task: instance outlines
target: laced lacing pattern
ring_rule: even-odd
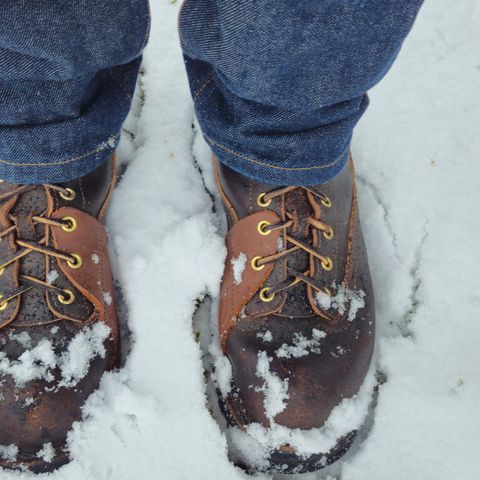
[[[264,220],[260,221],[257,226],[258,232],[262,235],[267,235],[276,230],[283,230],[285,234],[286,246],[276,253],[265,257],[255,256],[251,262],[251,267],[255,270],[262,270],[265,265],[286,257],[297,251],[301,250],[311,255],[319,260],[322,267],[325,271],[330,271],[333,267],[333,263],[330,257],[320,254],[313,245],[290,235],[289,230],[294,224],[294,216],[287,211],[285,216],[289,219],[281,223],[273,224]],[[322,232],[325,239],[330,240],[334,235],[333,227],[320,219],[322,207],[330,208],[332,203],[329,197],[322,192],[299,186],[289,186],[262,193],[257,197],[257,204],[265,209],[276,198],[298,189],[304,190],[315,215],[308,218],[309,228]],[[272,301],[276,294],[302,282],[317,290],[330,295],[330,290],[313,277],[311,271],[300,272],[288,267],[289,278],[285,281],[262,289],[259,294],[261,300],[265,302]]]
[[[4,274],[6,267],[33,252],[39,252],[46,256],[64,260],[70,268],[77,269],[82,265],[82,259],[78,254],[72,253],[68,254],[57,250],[46,245],[46,236],[44,236],[36,242],[24,240],[16,236],[16,225],[13,225],[1,231],[0,232],[0,242],[5,237],[13,233],[14,237],[13,241],[20,248],[11,258],[0,264],[0,275]],[[0,295],[0,311],[6,310],[8,302],[30,290],[35,287],[56,292],[58,300],[64,304],[71,304],[75,298],[74,293],[70,290],[60,288],[45,280],[28,275],[20,274],[23,284],[8,292]],[[75,218],[68,216],[64,217],[60,220],[47,217],[45,214],[32,216],[32,222],[62,228],[64,231],[71,232],[76,231],[77,225]],[[11,198],[25,193],[38,187],[38,185],[21,185],[9,191],[0,194],[0,204]],[[47,184],[42,186],[47,189],[57,192],[65,200],[72,201],[76,195],[74,189],[53,185]]]

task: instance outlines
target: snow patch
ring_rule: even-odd
[[[48,272],[46,275],[46,283],[50,285],[57,279],[59,275],[57,270],[53,269],[49,271]]]
[[[13,462],[17,460],[16,459],[18,454],[18,448],[16,445],[12,444],[7,446],[5,445],[0,445],[0,458],[4,459],[5,460]]]
[[[320,340],[326,337],[326,333],[317,329],[312,329],[312,336],[311,340],[299,333],[294,333],[292,341],[294,345],[288,345],[285,343],[279,348],[275,352],[278,358],[289,358],[293,357],[298,358],[308,355],[310,353],[320,354]]]
[[[355,320],[357,312],[365,306],[365,292],[361,290],[354,291],[344,287],[341,285],[337,287],[332,283],[332,287],[337,293],[333,296],[329,295],[325,292],[319,291],[316,293],[315,298],[316,304],[321,308],[327,310],[331,308],[337,311],[340,315],[344,315],[348,308],[348,314],[347,318],[349,322]]]
[[[261,391],[264,395],[264,401],[263,401],[265,413],[270,422],[273,422],[274,418],[285,409],[289,398],[288,391],[288,379],[283,380],[270,371],[270,364],[273,360],[273,358],[267,356],[266,351],[260,351],[258,354],[258,358],[256,370],[256,376],[265,380],[262,386],[256,388],[256,391]]]
[[[99,264],[100,260],[99,256],[95,253],[91,255],[91,259],[94,264]]]
[[[84,329],[75,336],[69,344],[68,348],[62,355],[60,361],[60,368],[62,375],[62,380],[58,386],[73,387],[87,374],[91,361],[98,356],[104,359],[106,351],[104,346],[104,342],[110,334],[110,328],[102,322],[98,322],[91,328]]]
[[[242,252],[241,252],[237,258],[233,258],[232,257],[231,262],[233,269],[234,284],[239,285],[242,281],[242,276],[246,266],[247,258],[246,254]]]
[[[112,302],[113,301],[112,296],[110,292],[103,292],[103,298],[105,302],[108,306],[111,306]]]
[[[24,351],[17,360],[10,360],[4,351],[0,351],[0,373],[4,375],[11,375],[17,386],[22,386],[33,379],[42,378],[48,381],[53,380],[53,376],[50,370],[56,367],[56,358],[50,341],[45,339],[39,342],[33,349]]]
[[[56,355],[50,340],[43,339],[34,348],[25,351],[15,360],[9,359],[4,351],[0,351],[0,374],[11,376],[17,386],[21,387],[35,379],[43,379],[49,382],[54,380],[53,370],[58,366],[62,375],[62,379],[58,386],[72,387],[77,384],[79,380],[85,376],[91,361],[97,356],[105,357],[105,349],[102,342],[109,336],[110,328],[103,323],[99,322],[90,328],[86,327],[74,336],[67,348],[61,355]]]
[[[279,237],[277,241],[277,249],[279,253],[283,251],[284,249],[284,242],[282,237]]]
[[[41,459],[48,463],[52,461],[55,456],[55,450],[51,442],[50,442],[43,444],[42,449],[37,452],[36,456]]]
[[[31,342],[31,337],[29,333],[25,331],[17,333],[11,332],[10,332],[8,337],[10,341],[15,341],[19,343],[22,347],[27,348],[30,346]]]
[[[258,332],[256,335],[257,337],[262,339],[265,342],[270,342],[274,339],[270,330],[266,330],[265,332]]]

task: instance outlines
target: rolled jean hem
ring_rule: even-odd
[[[0,178],[4,181],[17,184],[36,184],[59,183],[76,179],[89,173],[104,163],[114,151],[117,145],[120,134],[113,134],[98,145],[89,149],[85,152],[72,157],[49,162],[27,163],[19,163],[2,159],[0,157]]]
[[[333,179],[337,174],[341,172],[348,160],[350,151],[350,145],[336,158],[318,165],[305,167],[286,167],[269,163],[260,159],[233,149],[211,138],[203,132],[204,138],[219,161],[228,167],[245,176],[259,182],[279,186],[289,186],[293,185],[306,186],[310,186],[325,183]],[[280,152],[277,158],[281,158]]]

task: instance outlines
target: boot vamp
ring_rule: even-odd
[[[81,407],[88,396],[98,387],[100,379],[105,370],[112,367],[115,361],[116,351],[115,344],[112,340],[110,329],[102,322],[92,321],[89,325],[83,326],[66,321],[48,325],[41,325],[27,329],[5,328],[1,330],[0,341],[2,346],[0,369],[2,376],[1,387],[2,399],[0,403],[0,444],[5,445],[15,444],[24,455],[38,453],[43,444],[51,442],[54,448],[61,448],[74,421],[81,419]]]
[[[232,365],[233,383],[239,396],[240,403],[249,423],[256,422],[268,427],[273,419],[275,423],[291,428],[308,429],[322,427],[334,408],[346,398],[350,398],[358,392],[368,370],[373,350],[373,329],[368,309],[364,309],[348,327],[339,330],[322,328],[323,321],[316,316],[289,318],[273,315],[251,321],[247,319],[240,321],[230,335],[227,344],[227,354]],[[284,407],[274,418],[269,418],[267,403],[274,400],[271,395],[284,396]],[[282,385],[280,395],[272,389],[280,384],[273,379],[272,388],[268,393],[270,378],[265,378],[265,358],[268,362],[268,374],[278,379]]]

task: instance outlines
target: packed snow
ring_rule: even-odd
[[[223,238],[225,231],[213,180],[210,153],[198,133],[192,130],[193,111],[176,32],[177,5],[167,0],[152,2],[152,30],[137,94],[120,143],[119,154],[122,165],[128,167],[115,192],[108,218],[114,271],[124,293],[132,347],[122,370],[105,374],[99,390],[90,397],[84,409],[84,421],[75,424],[68,441],[73,461],[48,477],[55,480],[197,479],[244,479],[248,476],[229,461],[228,448],[235,459],[246,455],[253,464],[264,465],[268,446],[283,441],[306,453],[324,449],[341,432],[361,425],[369,407],[371,419],[362,431],[361,442],[340,462],[322,471],[299,478],[336,480],[472,480],[480,469],[480,447],[478,401],[480,394],[478,339],[480,335],[480,286],[475,266],[480,264],[479,234],[480,172],[478,166],[480,111],[480,6],[476,0],[428,0],[392,71],[371,93],[371,106],[354,133],[353,152],[357,171],[360,209],[376,293],[377,323],[376,375],[371,374],[361,393],[339,405],[322,431],[300,432],[252,425],[247,433],[225,428],[206,383],[202,359],[212,355],[218,384],[228,393],[232,373],[219,347],[204,350],[193,334],[192,319],[198,299],[210,295],[214,311],[225,257]],[[35,353],[41,362],[24,359],[40,375],[50,360],[47,349]],[[15,458],[15,446],[1,446],[0,457]],[[34,477],[3,470],[2,480]],[[376,377],[379,381],[377,398],[372,401],[371,393]],[[215,212],[205,187],[212,193],[217,203]],[[254,478],[267,480],[270,476],[261,473]]]
[[[334,409],[323,427],[309,430],[291,429],[278,424],[271,418],[269,429],[257,423],[250,424],[245,431],[235,428],[229,429],[228,435],[235,444],[234,448],[236,458],[247,462],[260,468],[264,466],[270,451],[283,445],[289,445],[294,448],[297,453],[305,458],[316,453],[328,453],[338,438],[345,436],[353,430],[357,429],[363,424],[372,400],[372,390],[375,385],[375,378],[371,370],[364,383],[356,396],[344,400]],[[285,392],[281,390],[280,398]]]

